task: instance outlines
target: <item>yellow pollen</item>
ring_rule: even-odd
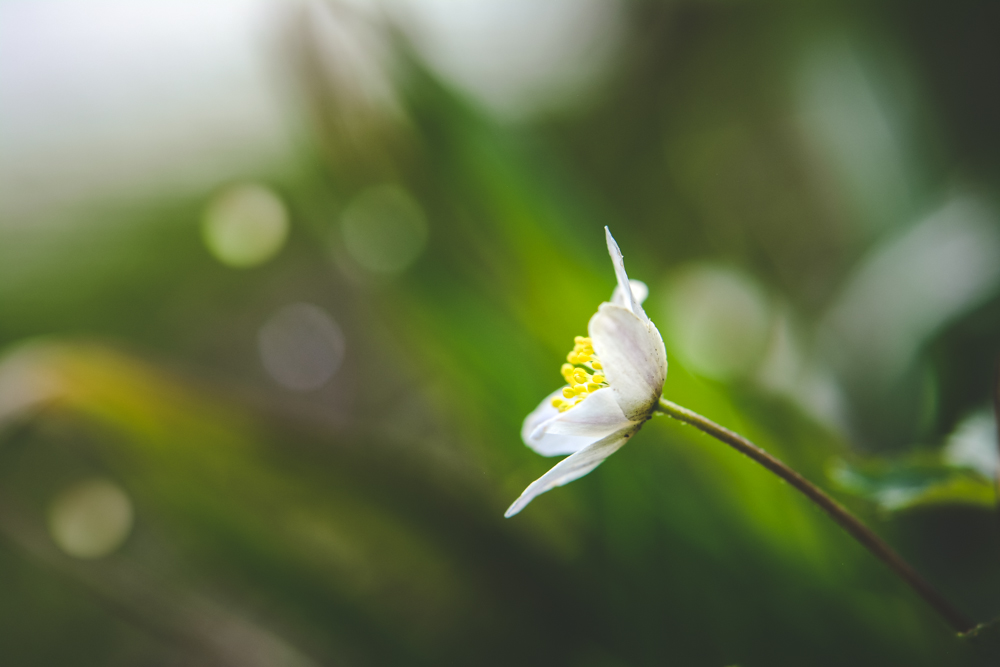
[[[553,398],[551,404],[561,412],[565,412],[580,403],[590,394],[606,385],[606,379],[603,374],[590,372],[602,369],[602,365],[597,358],[590,337],[576,336],[574,340],[574,349],[567,354],[567,363],[561,365],[560,372],[567,384],[562,390],[562,398]]]

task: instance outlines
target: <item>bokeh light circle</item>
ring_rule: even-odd
[[[231,187],[217,194],[209,203],[203,215],[202,230],[204,241],[211,253],[222,263],[234,267],[250,267],[258,265],[273,257],[282,247],[287,236],[289,224],[287,209],[281,199],[269,188],[256,184],[244,184]]]
[[[374,273],[385,274],[396,274],[406,269],[423,251],[427,237],[427,227],[425,215],[419,204],[401,187],[389,184],[374,187],[364,191],[352,200],[344,211],[341,218],[341,231],[347,251],[351,258],[361,266]]]
[[[747,375],[755,369],[764,356],[772,326],[773,310],[767,296],[752,278],[738,271],[722,266],[700,264],[682,269],[669,280],[665,290],[668,319],[668,335],[685,365],[700,375],[718,380],[728,380]]]
[[[51,537],[58,547],[67,554],[79,558],[97,558],[108,555],[118,549],[129,535],[133,522],[133,507],[128,495],[117,485],[105,479],[95,478],[79,482],[62,491],[52,502],[49,509],[48,524]]]
[[[269,376],[283,387],[297,391],[308,391],[318,389],[328,382],[340,367],[346,348],[344,336],[339,326],[324,310],[312,304],[296,303],[282,308],[272,315],[258,333],[258,348],[262,363]]]

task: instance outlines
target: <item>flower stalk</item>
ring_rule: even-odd
[[[881,538],[839,503],[787,465],[739,434],[729,430],[694,412],[661,397],[658,404],[657,411],[696,428],[731,447],[755,461],[794,487],[825,512],[864,547],[881,560],[911,587],[922,598],[958,633],[964,633],[973,629],[977,624],[954,606]]]

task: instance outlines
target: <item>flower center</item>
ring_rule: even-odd
[[[603,387],[608,386],[605,376],[601,373],[602,366],[592,347],[592,343],[590,337],[576,336],[574,349],[567,355],[567,363],[562,364],[561,373],[569,386],[562,388],[563,398],[552,398],[552,405],[561,412],[565,412],[581,402],[591,393]]]

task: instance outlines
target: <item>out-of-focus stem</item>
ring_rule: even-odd
[[[960,633],[969,632],[976,624],[954,606],[883,540],[856,517],[827,494],[784,463],[742,436],[721,426],[694,412],[661,397],[658,410],[666,415],[693,426],[744,454],[789,483],[824,511],[856,540],[887,565],[919,595],[955,630]]]

